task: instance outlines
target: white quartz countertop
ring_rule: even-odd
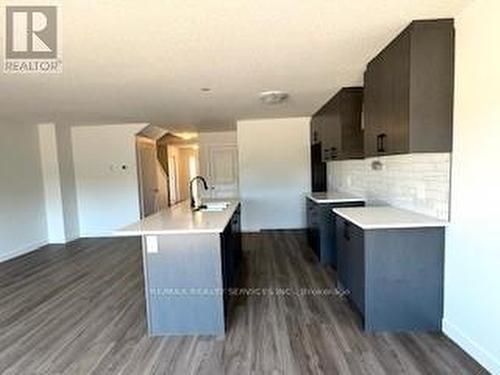
[[[327,192],[316,192],[308,194],[307,197],[313,201],[317,203],[337,203],[358,202],[364,202],[365,200],[364,198],[350,193],[345,192],[333,191]]]
[[[133,224],[129,225],[114,232],[115,236],[135,236],[152,235],[175,234],[216,233],[222,233],[239,204],[238,200],[224,200],[230,203],[228,207],[222,211],[205,212],[201,211],[193,212],[188,201],[180,203],[167,209],[162,210],[139,221]]]
[[[334,208],[333,212],[339,216],[351,222],[361,228],[366,230],[373,229],[386,229],[409,228],[438,227],[444,227],[448,225],[447,221],[442,220],[410,211],[404,210],[389,206],[374,206],[370,207],[360,207],[338,208]]]

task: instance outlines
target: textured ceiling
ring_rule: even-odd
[[[454,17],[469,0],[264,0],[153,0],[149,1],[113,0],[72,0],[61,3],[61,26],[63,73],[48,75],[16,75],[0,73],[0,120],[4,123],[11,121],[36,122],[58,121],[72,125],[101,123],[146,122],[181,130],[198,129],[216,130],[232,127],[237,119],[310,115],[340,87],[361,84],[365,65],[376,53],[413,19]],[[258,101],[258,92],[273,89],[288,90],[291,98],[280,106],[265,106]],[[0,36],[4,45],[4,9],[2,9]],[[29,5],[46,3],[31,0],[24,2]],[[212,88],[210,92],[199,91],[204,87]],[[19,1],[9,1],[9,5],[24,3]]]

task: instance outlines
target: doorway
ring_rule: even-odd
[[[168,207],[168,201],[169,191],[166,185],[167,178],[158,157],[158,148],[155,141],[146,137],[138,136],[136,139],[137,159],[138,169],[141,216],[143,218],[152,214],[164,208]]]
[[[141,218],[146,217],[170,206],[178,204],[190,198],[189,181],[199,173],[199,165],[198,144],[192,140],[184,139],[166,131],[157,137],[140,135],[136,137],[139,183]]]
[[[170,144],[168,147],[169,179],[170,199],[170,206],[190,199],[189,182],[193,178],[198,174],[198,146],[195,142],[188,144]],[[197,185],[192,188],[197,189]]]
[[[233,198],[238,196],[239,192],[238,159],[238,150],[236,145],[210,145],[208,149],[208,177],[210,188],[210,194],[211,198]]]

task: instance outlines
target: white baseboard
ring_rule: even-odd
[[[90,233],[82,233],[80,236],[80,238],[104,238],[117,237],[117,235],[112,232],[94,232]]]
[[[64,244],[67,243],[66,239],[64,238],[55,238],[53,239],[49,239],[47,242],[47,243],[56,245],[60,244]]]
[[[80,238],[80,236],[73,236],[75,237],[66,238],[64,242],[64,244],[66,244],[74,241]]]
[[[500,375],[500,358],[496,358],[492,353],[482,347],[468,336],[454,324],[443,318],[442,325],[442,329],[445,334],[485,368],[494,375]]]
[[[45,239],[43,240],[31,243],[9,252],[5,254],[0,254],[0,263],[13,259],[20,256],[34,251],[48,244],[48,240]]]

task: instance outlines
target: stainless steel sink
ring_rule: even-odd
[[[230,202],[222,201],[214,201],[212,202],[205,202],[200,206],[196,209],[196,211],[207,212],[221,212],[225,210],[230,204]]]

